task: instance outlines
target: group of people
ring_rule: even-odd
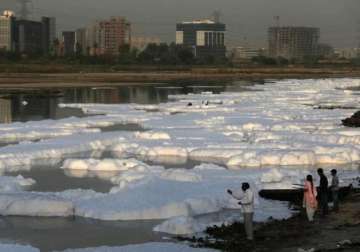
[[[303,207],[306,208],[306,211],[308,219],[311,223],[314,219],[314,215],[317,209],[320,208],[322,216],[326,216],[329,212],[328,201],[329,189],[330,189],[331,194],[333,201],[333,209],[336,213],[339,209],[339,179],[337,175],[337,170],[333,169],[331,172],[332,178],[331,182],[331,186],[329,187],[327,177],[326,177],[322,168],[318,168],[317,172],[320,178],[319,192],[314,185],[312,175],[307,175],[304,187],[304,194]]]
[[[314,219],[314,215],[319,206],[320,207],[322,216],[326,216],[329,211],[328,202],[329,188],[331,191],[334,206],[333,210],[337,212],[339,209],[339,179],[337,175],[337,170],[331,170],[332,179],[330,189],[328,185],[328,180],[324,173],[323,169],[319,168],[317,172],[320,178],[319,191],[314,184],[312,175],[307,175],[304,186],[304,191],[303,206],[306,210],[307,216],[309,221],[312,222]],[[242,183],[242,186],[240,190],[233,191],[231,190],[227,190],[228,194],[240,201],[237,203],[242,206],[242,210],[244,221],[244,225],[246,234],[246,238],[251,241],[254,239],[253,230],[254,204],[254,194],[250,187],[249,183]]]

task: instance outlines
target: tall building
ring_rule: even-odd
[[[319,28],[305,27],[270,27],[268,31],[269,52],[269,56],[274,57],[283,57],[289,59],[295,58],[296,59],[302,59],[308,56],[317,56],[317,51],[319,42],[320,32]]]
[[[85,28],[85,35],[83,30],[78,29],[78,37],[77,41],[81,42],[83,48],[84,48],[85,52],[91,55],[118,55],[122,46],[131,44],[131,24],[123,17],[111,17],[110,19],[97,21],[90,25]],[[86,38],[83,40],[83,36]]]
[[[225,58],[226,51],[225,42],[225,34],[226,28],[225,24],[215,22],[211,20],[199,20],[195,21],[189,22],[184,22],[177,24],[176,29],[176,44],[185,46],[193,49],[195,57],[200,58],[214,57],[215,58]]]
[[[99,32],[100,30],[98,22],[94,22],[86,27],[85,30],[85,41],[84,48],[85,46],[86,55],[99,55],[98,49],[99,37]]]
[[[126,45],[130,45],[131,41],[131,33],[130,24],[125,18],[121,17],[112,17],[108,20],[100,21],[100,41],[99,46],[102,54],[117,55],[119,54],[119,50],[122,46]]]
[[[42,17],[41,21],[36,21],[21,19],[16,18],[13,12],[9,11],[5,11],[3,15],[0,18],[0,49],[27,54],[44,54],[49,53],[52,42],[55,38],[55,18]]]
[[[0,16],[0,50],[10,51],[14,51],[15,49],[14,37],[15,35],[15,20],[14,13],[10,11],[4,11],[3,15]]]
[[[63,48],[63,55],[65,56],[69,56],[74,55],[75,51],[75,49],[76,33],[73,31],[63,31],[62,34],[62,40],[61,40]]]
[[[55,18],[51,17],[42,17],[41,21],[42,27],[42,36],[41,34],[42,40],[42,52],[46,54],[50,52],[54,45],[54,41],[56,38],[56,22]]]
[[[86,41],[86,29],[84,28],[80,28],[75,31],[75,52],[78,53],[86,54],[86,50],[87,46]]]
[[[54,41],[55,41],[57,37],[56,22],[56,18],[54,17],[48,17],[48,26],[49,32],[48,30],[49,37],[49,41],[50,45],[49,46],[50,48],[53,47]]]
[[[47,49],[43,47],[43,26],[42,22],[33,21],[27,20],[16,20],[16,32],[15,36],[16,50],[18,52],[28,54],[41,54]]]
[[[97,21],[86,27],[84,32],[84,29],[79,29],[77,33],[77,42],[81,44],[85,51],[87,53],[91,55],[111,55],[115,56],[118,55],[122,46],[131,44],[131,24],[123,17],[111,17],[110,19]]]

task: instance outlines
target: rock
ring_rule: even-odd
[[[360,111],[357,112],[353,115],[350,117],[343,120],[342,121],[342,122],[344,126],[353,127],[360,127]]]

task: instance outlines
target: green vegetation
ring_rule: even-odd
[[[360,66],[360,58],[350,60],[342,59],[336,59],[330,60],[319,57],[308,57],[301,60],[297,60],[293,59],[289,60],[281,57],[277,58],[262,56],[255,57],[248,61],[239,64],[230,62],[228,59],[217,59],[213,57],[201,58],[195,58],[192,48],[177,45],[174,43],[150,44],[142,51],[132,48],[128,45],[120,46],[118,56],[106,55],[99,55],[96,44],[93,49],[87,48],[82,48],[78,43],[75,47],[75,51],[73,54],[64,56],[58,40],[55,40],[47,55],[40,54],[24,55],[12,52],[0,51],[0,72],[7,73],[46,73],[105,72],[132,71],[161,71],[165,70],[174,71],[188,71],[196,69],[218,69],[222,73],[224,73],[223,69],[227,69],[226,73],[232,72],[232,69],[243,70],[256,68],[262,71],[270,72],[270,68],[275,69],[284,70],[289,69],[294,72],[298,73],[297,69],[305,68],[324,69],[350,69]],[[249,73],[254,71],[249,70]]]

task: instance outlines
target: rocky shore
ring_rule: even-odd
[[[245,232],[242,223],[236,223],[230,226],[214,227],[208,228],[206,232],[206,238],[194,239],[196,238],[189,239],[196,245],[202,247],[208,247],[230,252],[275,252],[328,252],[333,251],[360,252],[360,193],[357,192],[348,197],[345,202],[342,203],[340,213],[331,212],[325,219],[317,216],[314,223],[309,223],[306,218],[305,213],[301,213],[287,220],[277,221],[273,220],[266,223],[259,223],[256,225],[255,242],[249,243],[245,238]]]

